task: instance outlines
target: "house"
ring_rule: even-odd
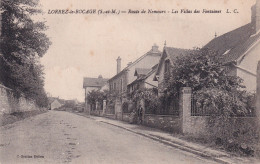
[[[154,74],[155,75],[153,78],[154,81],[158,81],[158,95],[161,96],[164,90],[164,81],[167,74],[171,72],[171,65],[173,65],[177,57],[184,55],[190,54],[195,52],[194,50],[184,49],[170,47],[166,47],[166,44],[165,46],[157,68]]]
[[[148,88],[158,88],[158,82],[153,80],[154,77],[158,66],[158,64],[157,64],[150,69],[140,68],[136,68],[134,75],[134,76],[138,77],[132,83],[127,86],[128,92],[131,93],[135,90],[137,89]]]
[[[107,85],[107,83],[108,79],[103,78],[100,74],[98,77],[99,78],[95,78],[85,77],[83,81],[83,87],[85,91],[85,102],[86,112],[89,112],[90,107],[89,106],[87,103],[87,96],[90,91],[95,90],[99,90],[106,85]]]
[[[154,65],[158,64],[159,60],[161,56],[161,52],[157,49],[160,48],[156,45],[153,45],[151,50],[146,53],[135,61],[128,64],[126,68],[124,68],[121,72],[121,59],[122,58],[118,57],[117,62],[117,73],[115,76],[108,80],[109,86],[109,90],[117,92],[120,96],[121,98],[127,95],[127,91],[129,91],[127,86],[137,79],[135,75],[136,68],[150,70]]]
[[[257,0],[255,5],[251,9],[251,22],[245,25],[227,33],[215,38],[203,47],[216,51],[218,55],[221,55],[223,64],[226,66],[227,70],[230,75],[235,75],[243,79],[247,91],[252,92],[256,92],[256,77],[257,63],[260,59],[260,0]]]
[[[60,100],[58,99],[60,98],[49,98],[50,106],[50,110],[52,110],[60,108],[62,105],[63,107],[63,102]]]

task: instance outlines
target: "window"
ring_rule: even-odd
[[[121,92],[123,92],[123,79],[121,79],[120,81],[121,85],[120,83],[121,87]]]
[[[167,60],[165,62],[165,71],[164,69],[165,73],[168,73],[170,70],[169,71],[170,67],[170,62],[171,61]]]
[[[114,83],[114,88],[112,89],[116,90],[116,83]]]

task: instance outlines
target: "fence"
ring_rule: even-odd
[[[145,114],[165,115],[168,115],[179,116],[180,112],[179,111],[179,96],[175,96],[177,97],[172,97],[164,99],[156,99],[152,101],[145,101]]]
[[[191,116],[208,116],[212,115],[211,111],[206,109],[207,108],[200,107],[202,108],[197,107],[197,103],[196,99],[192,94],[191,101]]]
[[[205,107],[202,105],[201,104],[199,108],[198,106],[196,96],[192,95],[191,100],[191,116],[217,116],[221,115],[220,111],[215,111],[209,108]],[[256,98],[254,95],[249,101],[249,98],[247,103],[246,101],[246,107],[247,111],[244,113],[237,114],[231,115],[229,116],[234,117],[255,117],[256,115],[256,105],[255,107],[256,102]]]

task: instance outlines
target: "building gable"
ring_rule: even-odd
[[[105,85],[108,80],[109,79],[102,78],[102,76],[97,77],[99,78],[95,78],[85,77],[83,80],[83,88],[90,87],[100,87],[100,88]]]
[[[164,66],[164,62],[167,60],[169,61],[169,65],[173,65],[173,64],[177,58],[177,57],[184,56],[189,54],[194,53],[197,51],[195,50],[184,49],[169,47],[164,47],[164,50],[160,60],[159,63],[154,79],[155,81],[158,80],[158,76],[162,73],[159,73],[162,71]]]

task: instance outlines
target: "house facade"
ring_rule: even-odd
[[[100,74],[98,78],[94,78],[86,77],[83,79],[83,87],[85,91],[85,110],[88,114],[90,111],[90,106],[87,102],[87,99],[88,93],[94,90],[99,90],[103,88],[107,85],[107,83],[108,79],[103,78]]]
[[[110,91],[114,91],[118,93],[120,96],[121,97],[126,96],[129,90],[128,89],[128,85],[135,81],[137,77],[135,75],[136,68],[145,69],[150,70],[154,65],[158,64],[159,60],[161,56],[161,52],[157,49],[160,48],[156,45],[152,46],[152,49],[135,61],[128,64],[128,66],[121,71],[121,59],[122,58],[118,57],[117,62],[117,73],[115,76],[108,80],[109,86]]]
[[[255,5],[251,9],[251,22],[245,25],[227,33],[215,38],[203,47],[217,52],[217,54],[221,56],[223,64],[226,66],[227,70],[230,75],[235,75],[243,79],[243,83],[246,88],[245,89],[250,92],[256,92],[256,77],[257,63],[260,59],[260,0],[257,0]]]

